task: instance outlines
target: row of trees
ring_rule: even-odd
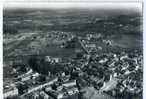
[[[65,69],[63,65],[56,63],[53,64],[47,61],[46,62],[44,57],[36,56],[31,56],[28,62],[29,66],[35,71],[42,74],[48,74],[48,72],[51,72],[53,74],[59,73],[60,72],[65,70],[63,69]]]

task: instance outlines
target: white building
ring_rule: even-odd
[[[15,87],[10,90],[6,92],[4,92],[4,98],[15,96],[19,95],[18,94],[18,89]]]
[[[86,44],[85,46],[88,48],[96,48],[96,44]]]
[[[76,80],[70,80],[72,81],[68,81],[62,84],[65,88],[66,87],[76,86]]]
[[[30,93],[38,90],[50,85],[53,84],[53,83],[58,81],[58,78],[53,78],[55,79],[52,79],[46,83],[35,87],[33,88],[28,89],[28,92],[26,93]]]

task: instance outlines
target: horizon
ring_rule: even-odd
[[[83,9],[96,10],[100,10],[98,9],[103,10],[136,10],[134,11],[138,10],[136,11],[142,12],[143,5],[141,4],[143,3],[119,3],[115,2],[111,3],[105,3],[101,2],[97,3],[86,3],[88,2],[84,3],[86,2],[79,3],[75,2],[77,3],[71,3],[67,2],[63,3],[18,3],[14,2],[16,3],[4,3],[3,10],[8,10],[23,9],[47,9],[45,10],[54,9],[58,10],[65,9]]]

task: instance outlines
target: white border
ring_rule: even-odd
[[[0,98],[3,99],[3,37],[2,32],[3,34],[2,30],[3,22],[3,18],[2,14],[3,10],[3,4],[4,2],[4,6],[6,3],[14,3],[14,0],[7,0],[3,1],[3,3],[0,2],[0,13],[1,17],[0,18],[0,34],[1,32],[0,37],[0,50],[1,48],[0,53],[0,67],[1,65],[0,70]],[[144,22],[143,31],[144,29],[143,34],[143,40],[144,56],[144,64],[143,68],[144,67],[143,71],[144,71],[146,71],[145,63],[146,61],[146,57],[145,59],[146,53],[146,49],[145,51],[146,43],[146,38],[145,40],[146,35],[145,30],[146,32],[145,28],[146,30],[146,24],[145,26],[146,20],[145,21],[146,15],[146,11],[145,11],[146,9],[144,5],[144,12],[143,17],[144,21],[142,22]],[[58,2],[58,1],[61,2],[62,0],[15,0],[15,3],[19,2],[20,4],[20,2],[23,3],[34,3],[34,1],[39,2],[37,3],[42,3],[43,1]],[[143,75],[144,75],[143,82],[144,86],[143,84],[143,90],[144,88],[143,93],[143,99],[144,99],[145,96],[146,98],[146,88],[145,90],[146,86],[145,82],[146,80],[146,73],[144,72]],[[113,1],[117,2],[118,3],[126,1],[126,2],[131,3],[134,1],[135,3],[135,1],[138,2],[142,2],[142,0],[117,0],[119,1],[115,0],[112,0]],[[79,2],[83,1],[84,2],[96,2],[98,1],[96,0],[90,0],[92,1],[88,0],[72,0],[69,2],[75,2],[73,1]],[[104,1],[111,2],[111,0],[103,0],[101,1],[102,0],[98,0],[100,2],[104,2]],[[67,1],[68,3],[68,0],[63,0],[64,3],[65,2]],[[144,3],[145,5],[145,2]]]
[[[143,53],[143,99],[146,97],[146,81],[145,83],[146,79],[146,66],[145,68],[146,64],[146,48],[145,50],[146,46],[146,37],[145,39],[146,35],[146,32],[145,34],[146,30],[146,18],[145,20],[146,16],[146,9],[145,4],[146,4],[144,1],[143,6],[143,50],[144,48]]]
[[[5,2],[114,2],[112,1],[117,2],[141,2],[144,0],[2,0]]]
[[[3,15],[2,17],[3,13],[3,5],[4,4],[0,3],[0,98],[3,99]]]

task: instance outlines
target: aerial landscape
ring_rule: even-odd
[[[101,9],[97,8],[91,9],[78,7],[78,8],[51,9],[41,8],[37,8],[4,9],[3,12],[3,93],[4,99],[143,99],[143,32],[142,13],[138,8],[132,9],[127,8],[123,9],[118,8],[116,9]]]

